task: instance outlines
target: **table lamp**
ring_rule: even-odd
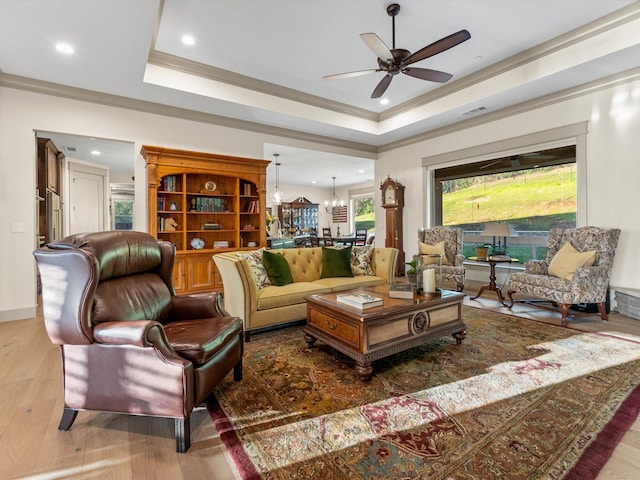
[[[482,234],[484,236],[493,236],[492,249],[492,255],[507,255],[507,238],[516,235],[511,225],[504,223],[490,223],[486,225]],[[495,242],[497,237],[497,243]]]

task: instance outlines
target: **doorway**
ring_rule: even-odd
[[[69,161],[69,183],[68,234],[102,231],[107,230],[105,192],[108,181],[108,169],[94,167]]]
[[[132,206],[135,198],[133,184],[135,164],[134,142],[131,142],[47,131],[35,131],[37,139],[46,138],[56,145],[63,161],[60,167],[60,189],[58,193],[64,215],[63,236],[78,232],[108,230],[114,228],[113,208],[111,196],[115,189],[120,190],[121,185],[127,185],[125,202],[117,206],[126,209]],[[132,215],[118,224],[124,228],[133,221]],[[44,194],[40,193],[43,210],[45,210]],[[46,231],[41,227],[40,232]]]

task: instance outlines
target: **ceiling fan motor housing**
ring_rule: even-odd
[[[405,49],[392,49],[391,52],[393,56],[393,63],[388,63],[383,60],[379,58],[377,60],[379,65],[382,69],[387,71],[390,75],[395,75],[401,72],[401,66],[404,61],[411,55],[411,52]]]

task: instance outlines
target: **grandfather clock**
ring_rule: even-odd
[[[386,230],[385,247],[398,248],[398,258],[396,266],[396,276],[404,276],[405,253],[403,249],[403,217],[402,212],[404,205],[404,186],[388,177],[380,186],[382,194],[382,206],[386,211]]]

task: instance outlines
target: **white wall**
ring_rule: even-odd
[[[0,321],[28,318],[35,316],[36,296],[36,267],[32,252],[36,247],[35,232],[36,213],[35,192],[35,166],[36,160],[35,131],[40,130],[106,138],[133,142],[137,155],[134,169],[136,192],[134,229],[146,231],[146,180],[145,163],[139,153],[144,144],[254,158],[262,158],[265,143],[287,145],[359,157],[360,152],[348,149],[239,130],[203,123],[68,99],[4,87],[0,87],[0,218],[0,266]],[[24,226],[24,232],[12,233],[14,227]]]
[[[596,91],[592,93],[535,109],[516,115],[381,153],[376,164],[376,183],[382,182],[389,172],[394,172],[392,176],[406,186],[406,205],[403,218],[405,230],[404,242],[407,259],[417,252],[417,229],[424,225],[428,194],[424,189],[422,158],[587,121],[589,125],[587,137],[586,218],[578,218],[578,224],[618,228],[622,230],[616,253],[611,282],[613,287],[640,288],[640,251],[637,247],[640,242],[640,215],[637,211],[640,201],[640,80]],[[376,231],[378,238],[384,238],[385,230],[384,210],[376,208]]]
[[[35,130],[50,131],[108,138],[133,142],[137,153],[146,144],[256,158],[263,158],[263,143],[274,143],[356,156],[361,152],[280,137],[250,132],[186,120],[84,102],[8,88],[0,87],[0,245],[0,321],[28,318],[35,314],[36,290],[36,268],[32,253],[35,246]],[[612,286],[640,289],[640,254],[636,246],[640,241],[640,215],[635,211],[640,202],[638,183],[640,176],[640,81],[600,90],[513,116],[381,153],[376,163],[375,200],[380,206],[379,184],[390,174],[406,186],[406,206],[404,210],[405,252],[409,258],[417,249],[415,233],[423,223],[426,205],[421,160],[425,157],[589,120],[587,140],[587,219],[579,219],[580,223],[623,229],[614,264]],[[144,161],[138,154],[135,165],[136,189],[136,229],[146,230],[146,178]],[[385,221],[383,208],[376,208],[377,245],[384,245]],[[25,228],[23,232],[12,233],[13,226]],[[339,191],[345,199],[348,192]]]
[[[332,223],[332,216],[331,211],[327,212],[324,206],[324,201],[331,196],[333,188],[319,188],[310,186],[286,185],[281,184],[279,187],[284,194],[284,202],[291,202],[301,196],[306,198],[313,203],[319,203],[318,214],[318,229],[319,233],[323,227],[330,227],[334,236],[337,232],[338,223]],[[376,189],[373,182],[369,182],[340,188],[336,187],[336,192],[337,196],[348,204],[350,190],[354,190],[365,189],[370,187],[375,197]],[[274,215],[278,212],[277,206],[273,205],[272,199],[272,195],[275,189],[275,183],[271,183],[267,182],[267,197],[266,206],[271,207]],[[339,223],[341,234],[353,233],[351,230],[352,212],[349,211],[347,223]]]

